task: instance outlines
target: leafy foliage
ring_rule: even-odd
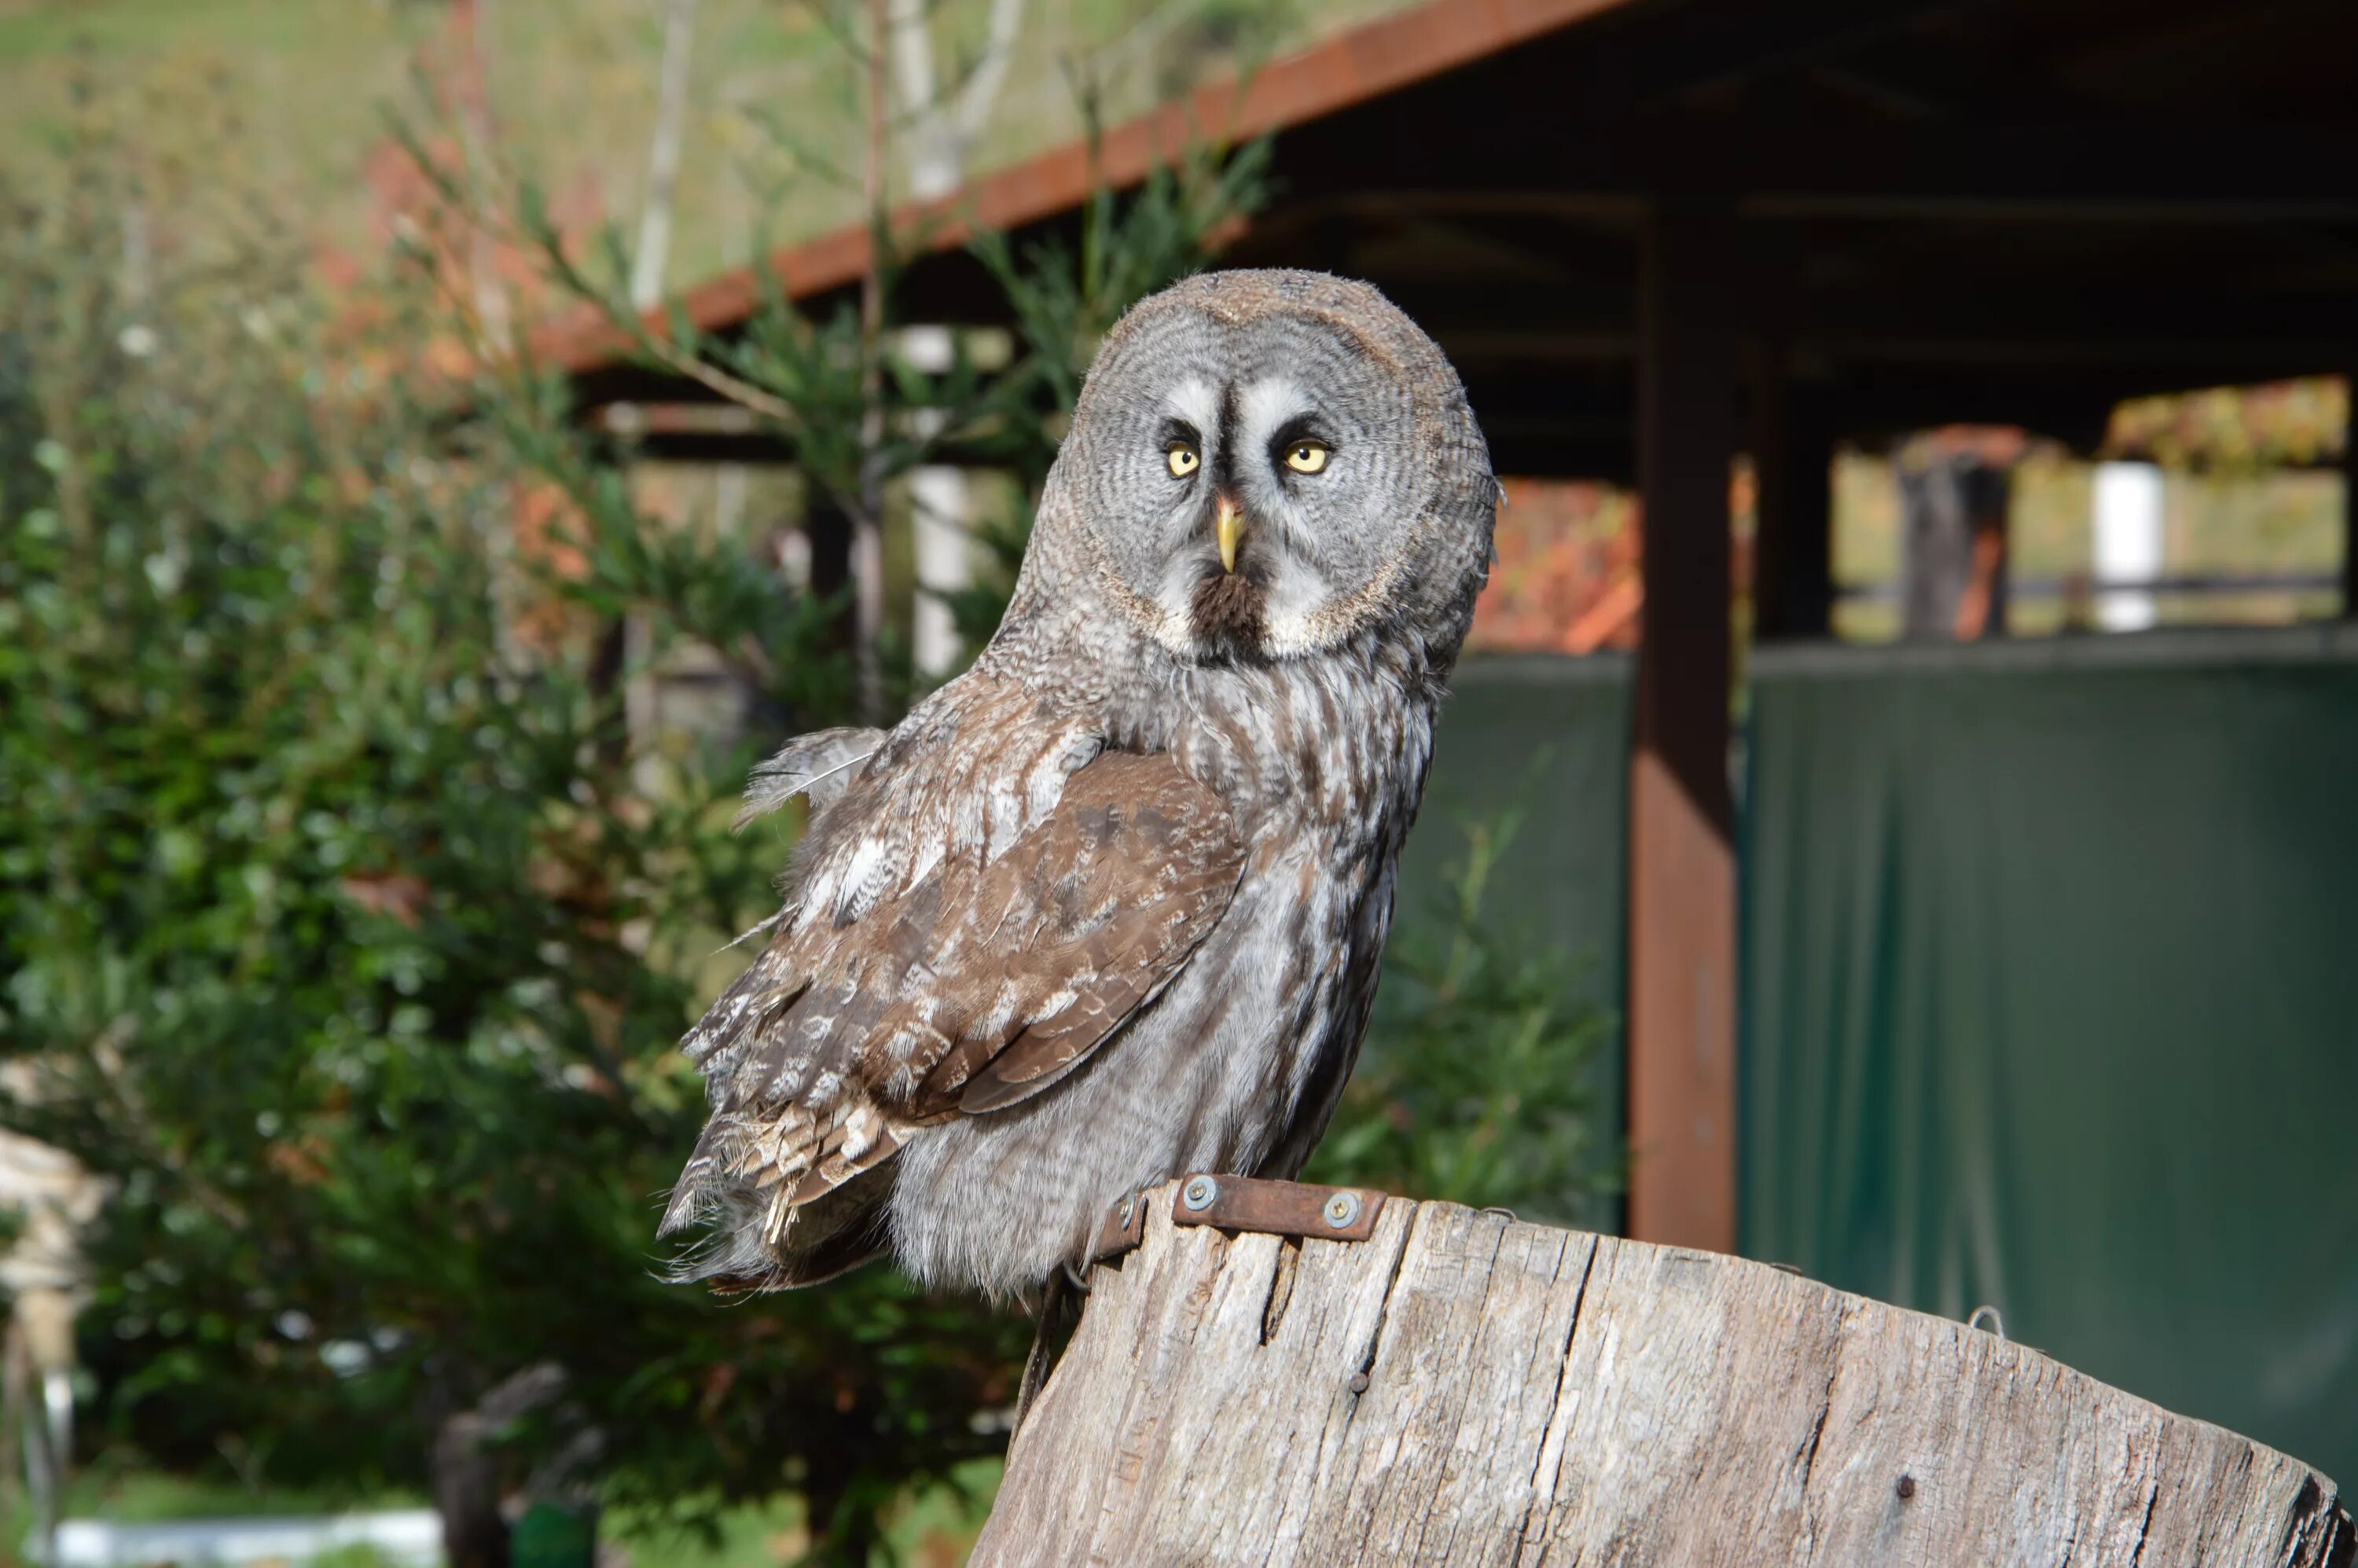
[[[679,1509],[797,1485],[849,1535],[900,1490],[997,1444],[970,1415],[1004,1398],[1022,1326],[922,1297],[885,1271],[750,1313],[659,1282],[649,1266],[654,1205],[701,1119],[696,1083],[669,1047],[711,985],[706,957],[765,903],[777,845],[730,838],[725,800],[744,757],[650,788],[595,637],[519,642],[517,604],[536,598],[592,626],[627,605],[666,638],[708,638],[819,713],[817,611],[782,595],[740,553],[622,526],[620,488],[595,475],[565,572],[509,545],[535,426],[506,417],[462,460],[448,456],[447,415],[403,395],[416,367],[395,351],[432,327],[428,306],[387,288],[380,327],[356,335],[316,312],[282,256],[160,274],[139,297],[87,266],[122,196],[108,159],[81,159],[49,199],[22,198],[0,277],[0,936],[9,952],[0,1042],[30,1087],[5,1114],[118,1184],[94,1249],[96,1342],[114,1433],[164,1462],[353,1486],[417,1478],[437,1427],[528,1368],[560,1367],[567,1397],[513,1431],[518,1463],[588,1442],[609,1497]]]
[[[640,1519],[694,1523],[721,1503],[795,1489],[808,1499],[814,1556],[864,1562],[897,1501],[991,1454],[1027,1327],[871,1270],[820,1290],[733,1306],[657,1280],[654,1214],[701,1118],[700,1089],[671,1043],[732,971],[723,944],[772,909],[787,834],[730,835],[730,804],[754,748],[847,716],[858,697],[842,597],[791,592],[754,541],[650,515],[611,447],[591,439],[528,357],[437,374],[465,317],[433,262],[330,311],[274,222],[178,223],[144,149],[89,126],[36,184],[0,201],[0,1031],[7,1120],[71,1151],[116,1188],[92,1249],[98,1300],[85,1322],[109,1441],[169,1469],[232,1471],[251,1486],[417,1487],[457,1422],[486,1418],[509,1485],[537,1496],[595,1493]],[[811,489],[849,509],[949,448],[1003,465],[1025,499],[983,534],[1003,570],[952,605],[971,646],[997,624],[1055,441],[1098,339],[1132,300],[1196,265],[1264,189],[1261,150],[1192,152],[1130,194],[1093,200],[1071,245],[976,242],[1017,323],[998,349],[962,340],[947,370],[922,371],[895,351],[892,255],[919,237],[886,232],[881,311],[805,314],[775,287],[741,337],[647,331],[622,298],[619,253],[586,255],[522,192],[499,222],[542,258],[550,286],[794,442]],[[1483,828],[1436,935],[1406,921],[1368,1063],[1320,1169],[1473,1203],[1568,1204],[1596,1172],[1576,1087],[1601,1026],[1567,1008],[1547,967],[1479,928],[1482,889],[1513,830]],[[738,746],[666,747],[629,721],[631,682],[685,649],[719,663],[748,696],[752,734]],[[135,209],[161,239],[138,269],[98,266]]]
[[[1617,1173],[1612,1151],[1597,1133],[1596,1067],[1613,1038],[1610,1016],[1585,1000],[1562,957],[1486,919],[1483,904],[1492,874],[1509,853],[1524,813],[1519,808],[1462,823],[1466,857],[1452,868],[1435,907],[1400,915],[1363,1060],[1306,1179],[1361,1184],[1563,1222],[1589,1218],[1594,1202],[1616,1190]]]

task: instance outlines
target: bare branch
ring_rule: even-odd
[[[993,107],[1005,79],[1022,27],[1025,0],[993,0],[985,49],[957,99],[955,120],[962,163],[966,150],[979,134]]]

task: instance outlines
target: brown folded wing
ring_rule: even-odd
[[[1055,1085],[1170,981],[1234,896],[1244,852],[1225,804],[1166,757],[1107,753],[1072,773],[1055,809],[989,865],[947,859],[911,888],[842,926],[817,921],[784,929],[689,1039],[689,1048],[717,1077],[714,1109],[665,1227],[683,1225],[714,1188],[775,1188],[770,1229],[781,1231],[789,1213],[882,1161],[915,1125],[1010,1107]]]

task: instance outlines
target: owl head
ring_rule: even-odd
[[[1129,623],[1170,653],[1194,664],[1260,663],[1313,655],[1373,636],[1414,640],[1431,663],[1444,671],[1454,660],[1487,569],[1498,490],[1483,438],[1456,375],[1433,341],[1372,287],[1321,274],[1278,270],[1211,273],[1190,278],[1137,305],[1107,337],[1081,393],[1071,430],[1049,479],[1033,552],[1076,553]]]

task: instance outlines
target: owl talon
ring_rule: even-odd
[[[1034,1336],[1019,1380],[1018,1395],[1010,1426],[1010,1443],[1019,1434],[1050,1373],[1050,1342],[1065,1303],[1065,1291],[1071,1269],[1066,1265],[1063,1273],[1052,1273],[1046,1280]]]

